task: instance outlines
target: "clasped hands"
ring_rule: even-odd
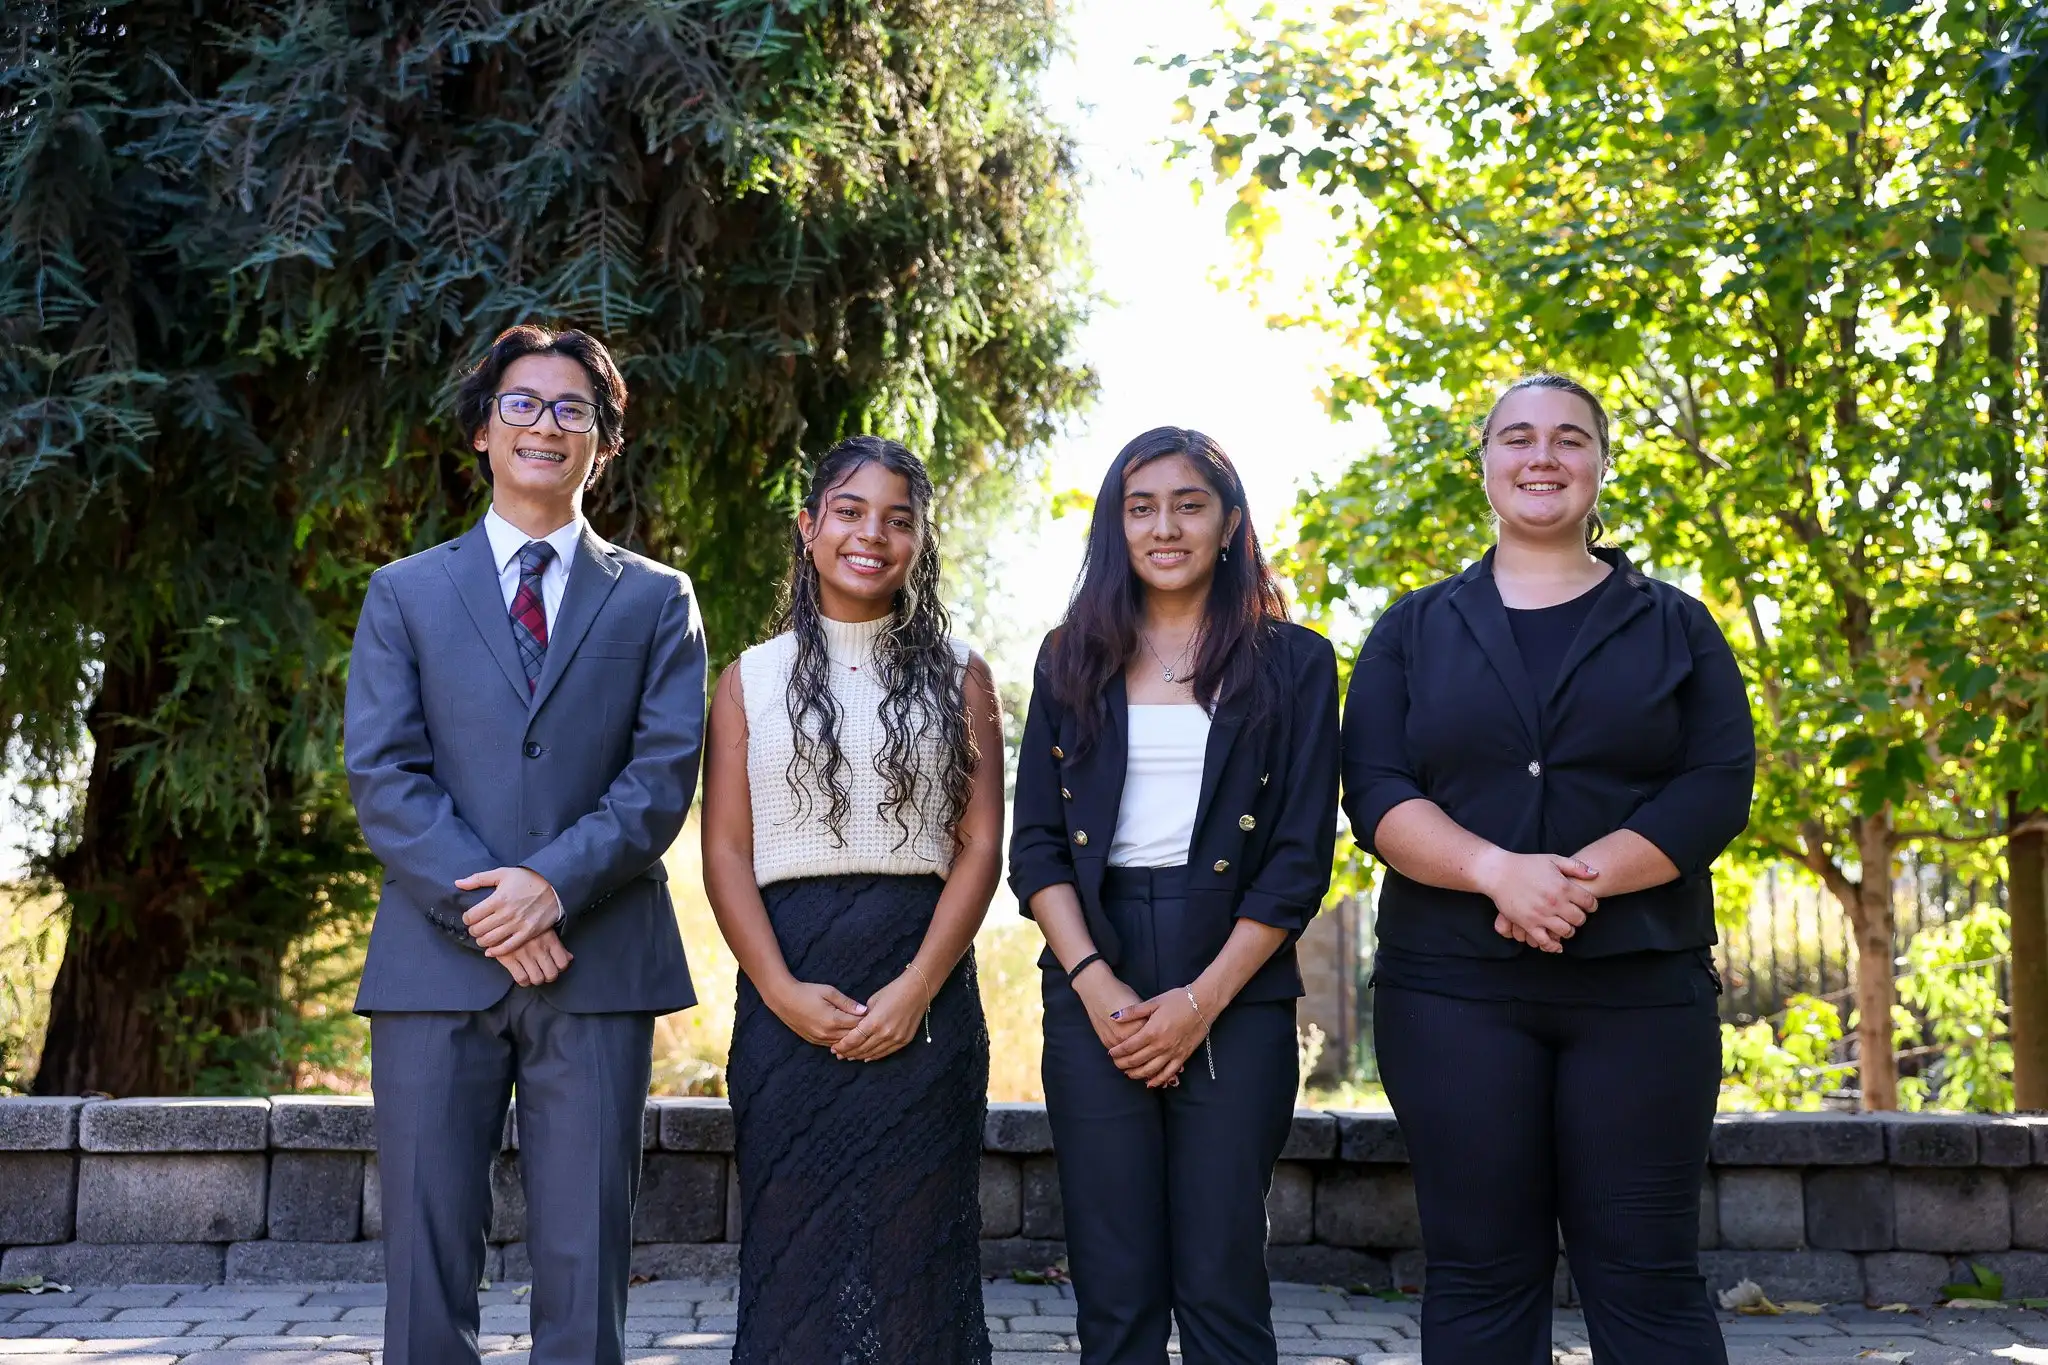
[[[1180,1070],[1208,1034],[1209,1022],[1188,998],[1188,988],[1176,987],[1145,1001],[1104,962],[1098,962],[1085,969],[1073,984],[1099,1037],[1114,1064],[1128,1077],[1155,1089],[1178,1085]]]
[[[930,1003],[917,973],[907,969],[863,1004],[828,984],[790,980],[772,995],[763,992],[764,1003],[794,1032],[813,1045],[827,1047],[843,1061],[877,1061],[897,1051],[912,1040]]]
[[[462,878],[454,884],[463,892],[491,888],[490,895],[462,915],[473,939],[489,958],[499,961],[520,986],[538,986],[556,981],[573,959],[554,929],[564,911],[557,892],[545,878],[525,867],[499,867]]]
[[[1544,854],[1516,854],[1495,848],[1474,868],[1480,891],[1496,904],[1495,933],[1548,953],[1563,953],[1563,940],[1570,938],[1598,907],[1599,901],[1589,884],[1599,876],[1598,870],[1578,858]]]

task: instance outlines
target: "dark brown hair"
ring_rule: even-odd
[[[456,393],[457,419],[466,440],[473,448],[478,435],[489,427],[499,386],[509,365],[524,356],[554,353],[578,361],[591,380],[596,408],[597,453],[585,488],[593,486],[623,446],[627,387],[610,353],[601,341],[581,330],[553,331],[535,324],[521,324],[506,329],[495,338],[487,352],[460,381]],[[480,472],[487,485],[493,480],[488,451],[477,451]]]
[[[1558,391],[1582,399],[1593,412],[1603,475],[1611,463],[1610,419],[1600,399],[1581,382],[1561,374],[1549,372],[1538,372],[1518,378],[1500,393],[1489,410],[1480,434],[1480,450],[1482,457],[1490,440],[1495,418],[1501,405],[1514,393],[1527,389],[1542,389]],[[1605,528],[1598,509],[1597,500],[1585,519],[1585,540],[1588,547],[1598,544]]]
[[[926,833],[959,851],[959,824],[970,800],[972,777],[980,759],[965,704],[962,672],[952,644],[950,616],[940,593],[941,559],[933,518],[934,489],[925,465],[900,443],[871,435],[855,435],[838,443],[816,462],[802,505],[817,525],[828,496],[870,463],[906,480],[920,542],[904,586],[895,593],[890,620],[876,646],[885,695],[880,706],[884,743],[873,764],[887,786],[876,814],[898,824],[900,850],[912,835],[911,819],[917,819]],[[845,775],[851,768],[839,741],[840,707],[831,690],[817,570],[799,526],[792,529],[790,569],[776,630],[792,633],[797,650],[785,702],[796,748],[785,775],[806,817],[814,790],[822,786],[826,801],[824,822],[838,847],[845,847],[844,826],[853,809]],[[940,754],[938,772],[920,770],[920,745],[930,737]],[[919,792],[937,796],[936,809]]]
[[[1287,620],[1284,598],[1258,543],[1239,474],[1218,444],[1197,430],[1161,426],[1137,436],[1122,449],[1104,476],[1093,510],[1082,576],[1061,626],[1054,633],[1047,680],[1058,700],[1077,716],[1081,749],[1091,746],[1106,718],[1106,687],[1137,652],[1146,586],[1131,566],[1122,513],[1126,477],[1144,465],[1172,455],[1185,456],[1224,504],[1225,520],[1234,508],[1239,514],[1237,527],[1226,539],[1211,585],[1192,682],[1196,700],[1212,711],[1225,696],[1247,698],[1246,724],[1264,720],[1275,704],[1273,683],[1263,661],[1274,623]]]

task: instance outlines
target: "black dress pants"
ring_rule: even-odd
[[[1215,1019],[1208,1049],[1196,1048],[1174,1088],[1150,1089],[1118,1071],[1062,972],[1044,973],[1044,1085],[1060,1181],[1083,1365],[1166,1365],[1171,1324],[1177,1320],[1185,1365],[1272,1365],[1277,1360],[1266,1259],[1266,1193],[1290,1128],[1298,1081],[1294,1000],[1234,1004]],[[1186,984],[1178,934],[1186,913],[1183,871],[1112,869],[1104,909],[1125,945],[1119,976],[1144,998]]]
[[[1375,991],[1375,1036],[1381,1074],[1411,1155],[1427,1263],[1421,1352],[1427,1365],[1546,1365],[1551,1359],[1551,1306],[1560,1228],[1598,1365],[1725,1365],[1727,1356],[1698,1263],[1698,1208],[1720,1073],[1719,1029],[1711,992],[1687,1004],[1633,1008],[1546,1005],[1455,998],[1381,984]]]

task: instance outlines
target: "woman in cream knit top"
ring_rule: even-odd
[[[998,883],[1004,818],[1001,711],[987,665],[954,639],[942,596],[929,471],[898,443],[861,435],[839,443],[818,462],[796,521],[782,633],[747,651],[720,678],[710,711],[702,824],[706,894],[740,968],[726,1081],[734,1120],[742,1241],[733,1364],[989,1365],[992,1353],[981,1299],[979,1185],[989,1048],[970,948]]]
[[[928,775],[940,771],[943,758],[937,736],[928,732],[918,742],[915,809],[903,812],[902,822],[884,808],[888,786],[876,762],[886,746],[882,710],[887,692],[875,650],[892,619],[848,623],[820,616],[829,662],[829,687],[838,709],[837,734],[848,768],[844,775],[852,806],[839,840],[819,816],[830,799],[814,779],[794,787],[796,744],[787,700],[796,656],[795,634],[786,632],[743,652],[739,662],[742,698],[747,721],[747,768],[753,820],[753,863],[756,882],[762,886],[787,879],[857,873],[947,876],[953,861],[952,831],[946,824],[943,794]],[[969,657],[968,645],[955,638],[951,643],[963,673]]]

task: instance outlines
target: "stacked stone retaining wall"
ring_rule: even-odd
[[[38,1274],[75,1285],[372,1281],[382,1276],[381,1214],[371,1103],[364,1099],[294,1096],[268,1099],[0,1100],[0,1279]],[[1716,1122],[1702,1207],[1702,1263],[1716,1288],[1754,1278],[1776,1299],[1926,1303],[1975,1264],[2002,1274],[2008,1298],[2048,1296],[2048,1116],[1725,1115]],[[1275,1278],[1342,1285],[1417,1287],[1425,1273],[1407,1149],[1390,1114],[1299,1110],[1268,1204]],[[732,1275],[740,1236],[730,1111],[722,1100],[656,1099],[645,1109],[643,1190],[635,1218],[635,1271],[658,1279]],[[994,1104],[986,1120],[981,1188],[984,1269],[992,1273],[1048,1266],[1064,1254],[1062,1214],[1049,1129],[1041,1105]],[[516,1281],[528,1275],[515,1107],[492,1176],[489,1274]],[[1569,1270],[1560,1266],[1558,1296],[1570,1299]]]

